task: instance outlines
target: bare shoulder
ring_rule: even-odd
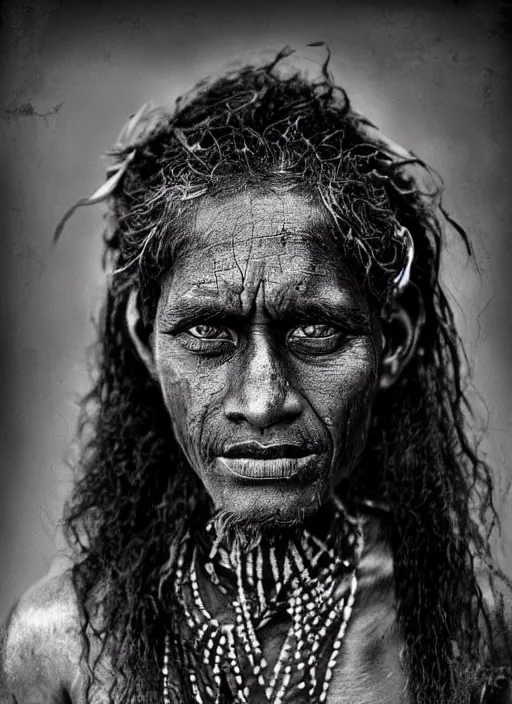
[[[82,643],[79,608],[72,582],[71,571],[67,569],[57,574],[50,574],[34,585],[20,600],[14,609],[7,624],[2,663],[6,689],[12,700],[22,704],[55,704],[64,701],[65,693],[69,692],[79,671],[79,664],[82,651]]]

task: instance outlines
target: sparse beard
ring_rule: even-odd
[[[250,516],[241,515],[220,508],[214,515],[209,522],[217,538],[221,540],[226,547],[237,547],[243,552],[248,552],[263,541],[273,543],[277,541],[287,540],[298,535],[302,531],[306,518],[306,513],[302,510],[285,518],[281,516],[271,515],[264,513],[255,513]]]
[[[221,508],[214,513],[209,522],[214,533],[226,547],[238,547],[243,552],[248,552],[263,541],[271,544],[284,543],[300,535],[306,524],[314,522],[321,509],[331,502],[332,495],[323,498],[322,492],[318,492],[313,503],[307,508],[301,505],[286,513],[270,513],[262,508],[256,508],[249,515]]]

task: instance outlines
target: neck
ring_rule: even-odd
[[[221,511],[216,512],[206,526],[206,530],[203,535],[195,535],[194,540],[200,544],[210,545],[213,540],[229,551],[235,546],[239,547],[242,553],[247,553],[259,544],[273,546],[277,549],[291,541],[296,541],[306,532],[325,542],[328,537],[332,544],[337,538],[343,537],[338,529],[345,518],[350,518],[349,513],[338,498],[333,498],[314,514],[294,523],[284,523],[274,520],[263,522],[251,520]],[[344,550],[344,545],[332,545],[339,550]]]
[[[356,520],[348,515],[341,503],[337,502],[328,506],[319,514],[310,518],[301,525],[278,531],[260,530],[253,526],[250,530],[231,529],[225,530],[225,524],[220,526],[215,518],[208,523],[203,535],[197,540],[191,539],[190,543],[193,551],[197,577],[200,582],[209,581],[221,594],[232,594],[242,589],[248,594],[254,593],[258,597],[259,615],[266,611],[271,611],[302,585],[323,577],[328,573],[333,575],[352,569],[360,558],[360,545],[362,537]],[[187,562],[183,552],[182,562]]]

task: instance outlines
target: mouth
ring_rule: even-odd
[[[217,459],[229,472],[241,478],[253,480],[277,480],[290,479],[303,471],[313,462],[317,454],[309,449],[296,444],[282,443],[263,444],[256,441],[251,441],[230,445]]]

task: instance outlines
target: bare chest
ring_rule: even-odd
[[[395,611],[390,599],[368,603],[364,601],[356,606],[337,657],[326,693],[326,704],[407,704],[409,700],[406,690],[406,676],[400,658],[402,643],[396,627]],[[293,686],[287,701],[292,701],[296,704],[305,704],[311,701],[310,688],[312,684],[312,674],[306,663],[300,674],[295,672]],[[267,658],[272,664],[277,652],[282,645],[283,633],[268,634],[263,644]],[[250,704],[269,704],[265,696],[255,694],[257,690],[251,689]],[[330,648],[323,656],[324,667],[330,655]],[[300,690],[296,685],[303,685]]]
[[[356,605],[337,658],[325,700],[327,704],[408,704],[409,700],[406,693],[406,676],[400,661],[401,641],[396,628],[394,606],[387,600],[365,602]],[[269,628],[261,641],[269,663],[270,672],[282,646],[286,629],[284,625],[280,628]],[[285,701],[295,704],[307,704],[310,700],[311,672],[305,667],[303,677],[294,675],[294,685]],[[276,696],[268,701],[261,687],[254,686],[254,678],[245,670],[242,674],[244,680],[250,687],[249,704],[277,704]],[[108,693],[109,685],[108,668],[104,668],[102,682],[95,688],[93,704],[110,704]],[[85,692],[79,686],[74,693],[73,700],[74,704],[84,704]],[[203,691],[202,700],[206,704],[211,701]],[[300,681],[304,683],[302,688],[296,688]],[[163,700],[163,679],[162,675],[162,704]]]

